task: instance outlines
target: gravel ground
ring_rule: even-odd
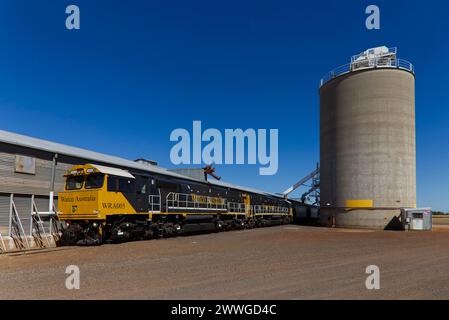
[[[449,278],[446,273],[449,268],[449,228],[439,227],[433,232],[391,232],[333,229],[293,226],[282,226],[269,228],[211,234],[92,247],[69,247],[27,254],[0,256],[0,299],[217,299],[449,299]],[[81,290],[66,290],[65,285],[66,276],[65,271],[68,265],[76,265],[80,267]],[[365,286],[366,277],[365,270],[368,265],[377,265],[380,269],[380,290],[367,290]]]

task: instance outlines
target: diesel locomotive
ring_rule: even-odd
[[[175,236],[197,232],[230,230],[285,224],[292,222],[294,206],[281,196],[235,186],[216,181],[202,181],[172,173],[164,173],[131,169],[127,170],[93,164],[72,166],[65,175],[65,191],[59,193],[59,207],[58,218],[64,225],[61,242],[68,245],[79,244],[98,245],[104,242],[117,242]]]

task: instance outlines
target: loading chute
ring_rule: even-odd
[[[301,179],[282,193],[286,200],[291,193],[299,188],[303,187],[307,187],[309,189],[301,195],[300,200],[304,203],[309,203],[313,205],[319,205],[320,201],[320,168],[318,163],[316,169],[311,172],[303,178]]]

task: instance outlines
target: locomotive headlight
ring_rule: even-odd
[[[97,222],[93,222],[92,225],[95,229],[96,228],[98,227],[98,223]]]

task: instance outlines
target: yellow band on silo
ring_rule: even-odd
[[[373,201],[374,200],[346,200],[345,202],[345,206],[348,208],[371,208],[374,206]]]

